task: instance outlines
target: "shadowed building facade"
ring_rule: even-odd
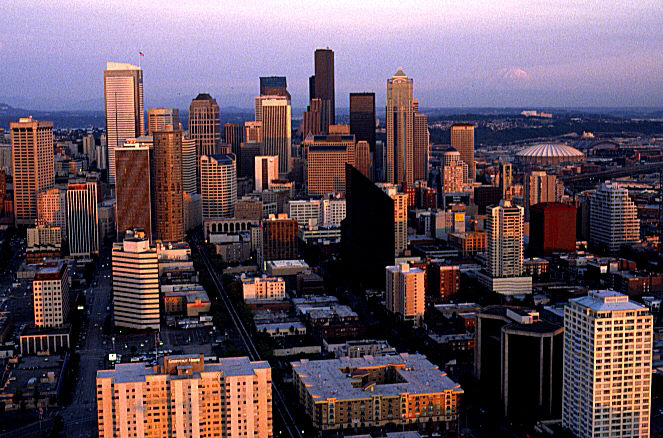
[[[342,247],[344,264],[350,280],[354,285],[368,287],[384,288],[385,280],[385,267],[394,265],[395,241],[394,202],[391,197],[351,165],[346,164],[346,217],[342,222]]]
[[[369,92],[364,93],[350,93],[349,101],[350,109],[350,133],[354,134],[357,142],[364,141],[368,141],[370,155],[369,158],[372,162],[375,153],[376,139],[376,121],[375,98],[375,93]],[[374,179],[373,174],[368,177]]]

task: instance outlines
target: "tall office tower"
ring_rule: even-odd
[[[622,245],[634,244],[640,241],[640,222],[637,215],[637,208],[629,196],[628,191],[613,183],[608,182],[601,185],[590,199],[589,235],[591,244],[596,247],[613,253],[619,251]]]
[[[88,133],[83,139],[83,153],[88,157],[90,164],[94,160],[96,144],[95,139],[92,133]]]
[[[429,149],[429,133],[427,125],[427,116],[420,114],[414,114],[414,131],[413,154],[413,175],[414,181],[421,180],[426,181],[428,177]]]
[[[259,192],[269,189],[273,180],[278,179],[278,167],[279,169],[278,160],[279,162],[278,156],[255,156],[254,161],[254,168],[255,182],[254,191]]]
[[[259,143],[262,142],[263,137],[262,122],[252,121],[246,121],[244,125],[245,129],[245,142],[255,142]]]
[[[188,125],[190,138],[196,140],[197,156],[198,160],[203,155],[209,155],[217,153],[218,146],[221,141],[220,108],[215,99],[206,93],[200,93],[191,103],[189,109],[189,123]]]
[[[418,117],[418,102],[413,96],[413,80],[405,75],[400,67],[393,77],[387,80],[387,120],[386,124],[387,136],[385,174],[387,182],[400,185],[404,184],[412,185],[419,174],[415,174],[415,166],[421,174],[422,167],[427,167],[427,156],[421,156],[428,150],[428,133],[425,118]]]
[[[182,135],[179,129],[175,130],[167,128],[163,131],[155,131],[153,138],[153,151],[154,223],[155,239],[168,242],[176,242],[184,239],[184,226],[182,174]]]
[[[529,249],[532,254],[538,256],[548,256],[555,252],[575,252],[576,248],[576,207],[567,204],[550,202],[532,205],[530,209],[530,232]]]
[[[173,108],[152,108],[148,110],[148,135],[153,135],[153,132],[162,130],[167,126],[179,127],[180,123],[179,113],[179,109]]]
[[[277,155],[279,158],[279,174],[286,174],[290,171],[291,167],[291,106],[285,97],[274,97],[262,100],[263,147],[264,146],[264,155]]]
[[[271,371],[268,362],[252,362],[246,357],[222,358],[216,363],[206,362],[202,355],[165,356],[156,367],[143,363],[116,364],[115,370],[97,371],[97,405],[99,438],[140,436],[215,437],[240,437],[269,438],[273,437]]]
[[[287,81],[285,76],[271,76],[267,77],[260,77],[260,96],[279,96],[286,97],[289,101],[291,97],[290,94],[287,90]]]
[[[530,206],[545,202],[556,202],[560,201],[564,193],[564,189],[563,182],[554,175],[547,175],[545,171],[535,171],[525,178],[524,190],[525,216],[527,222],[530,218]]]
[[[371,162],[370,145],[368,141],[363,140],[357,142],[356,146],[355,155],[355,166],[363,175],[372,180],[373,179],[373,175]]]
[[[237,124],[228,123],[224,125],[224,137],[225,143],[230,145],[232,152],[236,157],[239,162],[241,152],[240,147],[241,143],[245,141],[245,130],[243,125]]]
[[[376,116],[375,93],[369,92],[363,93],[350,93],[349,100],[350,122],[350,133],[354,134],[357,142],[364,141],[368,142],[372,161],[374,159],[376,140]],[[373,179],[372,175],[369,179]]]
[[[496,278],[507,277],[520,277],[523,272],[523,228],[524,208],[514,205],[509,201],[502,200],[499,205],[488,209],[487,237],[488,241],[488,270],[491,276]]]
[[[342,249],[344,264],[348,273],[348,277],[353,284],[369,288],[380,288],[384,287],[385,276],[384,272],[385,266],[394,265],[394,201],[380,188],[351,165],[346,165],[346,217],[341,224],[342,230]]]
[[[407,248],[407,221],[408,195],[399,191],[398,186],[388,183],[379,183],[378,185],[393,201],[394,240],[394,253],[396,257],[402,256],[405,252]]]
[[[116,327],[123,327],[144,330],[151,329],[160,330],[159,272],[157,251],[155,247],[150,245],[150,239],[142,229],[136,228],[127,231],[122,242],[113,244],[112,255],[113,309],[114,323]]]
[[[651,433],[651,399],[653,318],[645,306],[629,300],[628,296],[609,290],[599,291],[590,291],[588,296],[569,300],[564,313],[564,344],[562,425],[577,437],[649,437]]]
[[[66,235],[67,226],[66,191],[58,188],[53,188],[39,192],[37,197],[38,215],[37,225],[49,227],[59,227],[62,233]]]
[[[461,160],[468,165],[468,182],[474,182],[476,179],[476,169],[474,155],[474,125],[466,123],[457,123],[451,126],[451,146],[459,152]]]
[[[129,139],[120,147],[116,149],[116,229],[117,237],[121,240],[125,231],[135,228],[143,229],[148,239],[152,240],[153,222],[152,212],[153,208],[152,187],[153,181],[151,170],[153,143],[151,137],[143,137],[136,139]]]
[[[97,181],[82,181],[70,182],[67,191],[67,202],[68,242],[71,256],[80,256],[87,257],[99,252],[98,198],[97,195]]]
[[[115,184],[115,151],[126,139],[139,137],[145,134],[143,86],[143,72],[141,68],[133,65],[120,63],[108,62],[104,75],[105,121],[107,140],[109,179],[109,184]]]
[[[298,256],[298,224],[295,219],[291,219],[286,215],[280,215],[277,217],[270,215],[271,216],[263,221],[263,237],[260,257],[262,262],[272,260],[281,260],[296,259]]]
[[[202,216],[203,220],[224,217],[233,217],[235,203],[237,199],[236,164],[235,156],[232,154],[219,154],[215,155],[203,155],[200,160],[201,186],[202,210]]]
[[[329,49],[317,49],[315,52],[315,69],[313,94],[312,98],[319,98],[321,101],[321,129],[323,133],[327,133],[329,125],[335,125],[335,96],[334,73],[334,52]]]
[[[318,135],[322,133],[321,124],[321,109],[322,103],[321,99],[313,98],[303,115],[302,124],[300,130],[303,139],[307,138],[308,135]]]
[[[182,138],[182,184],[183,192],[193,195],[198,193],[198,165],[196,147],[196,143],[194,139]]]
[[[32,225],[38,217],[38,192],[53,187],[54,183],[54,161],[53,122],[40,122],[29,117],[10,124],[12,136],[12,168],[14,184],[14,216],[16,224]]]
[[[34,322],[37,327],[60,327],[66,322],[70,307],[70,301],[69,292],[70,282],[67,264],[60,260],[55,266],[46,266],[38,269],[32,283],[33,288]]]
[[[492,399],[501,398],[503,415],[520,420],[527,419],[542,419],[559,418],[561,414],[563,347],[564,328],[561,321],[551,321],[541,318],[538,311],[526,308],[497,305],[489,305],[477,312],[475,325],[474,364],[475,376],[479,379],[483,396]]]
[[[513,184],[513,169],[511,163],[500,163],[499,172],[500,170],[499,177],[499,186],[502,192],[502,199],[506,199],[506,192],[509,187]]]
[[[353,135],[330,135],[316,135],[308,147],[307,157],[308,195],[321,195],[333,193],[345,193],[345,164],[355,165],[355,139]]]
[[[417,268],[411,268],[408,263],[403,263],[399,265],[386,267],[386,308],[393,313],[397,314],[404,320],[413,322],[415,326],[419,326],[423,321],[423,317],[425,309],[424,271]]]

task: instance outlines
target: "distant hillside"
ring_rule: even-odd
[[[104,113],[100,111],[37,111],[18,108],[14,108],[6,104],[0,103],[0,128],[9,129],[10,123],[17,121],[19,118],[31,116],[38,120],[53,121],[55,129],[95,128],[99,128],[104,126]]]

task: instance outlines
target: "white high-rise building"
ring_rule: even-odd
[[[590,201],[590,223],[589,238],[592,245],[611,252],[618,252],[622,245],[638,243],[640,239],[640,222],[637,215],[637,209],[634,203],[630,198],[627,190],[613,183],[603,183],[595,192]]]
[[[256,156],[254,159],[254,170],[255,180],[254,191],[261,192],[270,188],[273,180],[278,179],[279,175],[279,156]]]
[[[137,329],[152,329],[159,330],[160,326],[159,274],[158,259],[156,247],[150,246],[150,241],[142,230],[136,229],[127,231],[123,242],[114,244],[112,253],[113,295],[113,310],[115,326]]]
[[[183,192],[193,196],[198,193],[197,158],[196,143],[195,139],[189,139],[182,137],[182,186]]]
[[[493,278],[512,277],[518,277],[522,275],[524,254],[523,245],[523,231],[524,211],[523,207],[514,205],[509,201],[501,200],[500,205],[488,209],[487,229],[488,251],[488,272]]]
[[[646,307],[629,300],[628,296],[610,290],[590,291],[588,296],[570,300],[564,311],[564,348],[562,425],[578,437],[649,437],[651,425],[651,400],[653,319]]]
[[[145,134],[143,87],[143,72],[140,67],[128,64],[108,62],[104,75],[104,88],[106,127],[108,154],[109,182],[115,184],[115,149],[121,145],[127,138],[136,138]]]
[[[341,221],[346,217],[346,200],[342,198],[325,197],[321,199],[293,200],[288,202],[289,206],[289,214],[290,218],[297,220],[299,226],[305,226],[311,224],[326,227],[340,227]]]
[[[287,174],[291,168],[291,142],[292,138],[291,125],[292,118],[291,111],[291,105],[286,97],[276,96],[270,96],[270,98],[262,100],[262,123],[264,155],[278,156],[279,174]]]
[[[234,206],[237,200],[236,163],[234,154],[219,154],[215,155],[202,155],[200,161],[201,187],[202,209],[202,216],[203,220],[223,217],[233,217],[234,211]]]
[[[67,264],[61,261],[53,266],[46,266],[39,269],[36,273],[33,282],[34,322],[37,327],[60,327],[65,323],[70,309],[69,294],[70,281],[69,277]]]
[[[405,320],[411,321],[417,326],[422,323],[425,310],[425,295],[424,274],[423,270],[416,268],[411,268],[406,262],[399,265],[386,267],[386,308],[393,313],[399,314]]]
[[[99,252],[99,234],[97,181],[80,181],[82,182],[69,183],[67,191],[67,211],[68,241],[71,256],[90,256]]]

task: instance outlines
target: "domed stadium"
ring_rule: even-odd
[[[539,143],[526,148],[518,152],[516,156],[520,163],[526,165],[535,165],[546,166],[568,164],[581,162],[585,160],[585,155],[578,150],[568,145],[561,143]]]

